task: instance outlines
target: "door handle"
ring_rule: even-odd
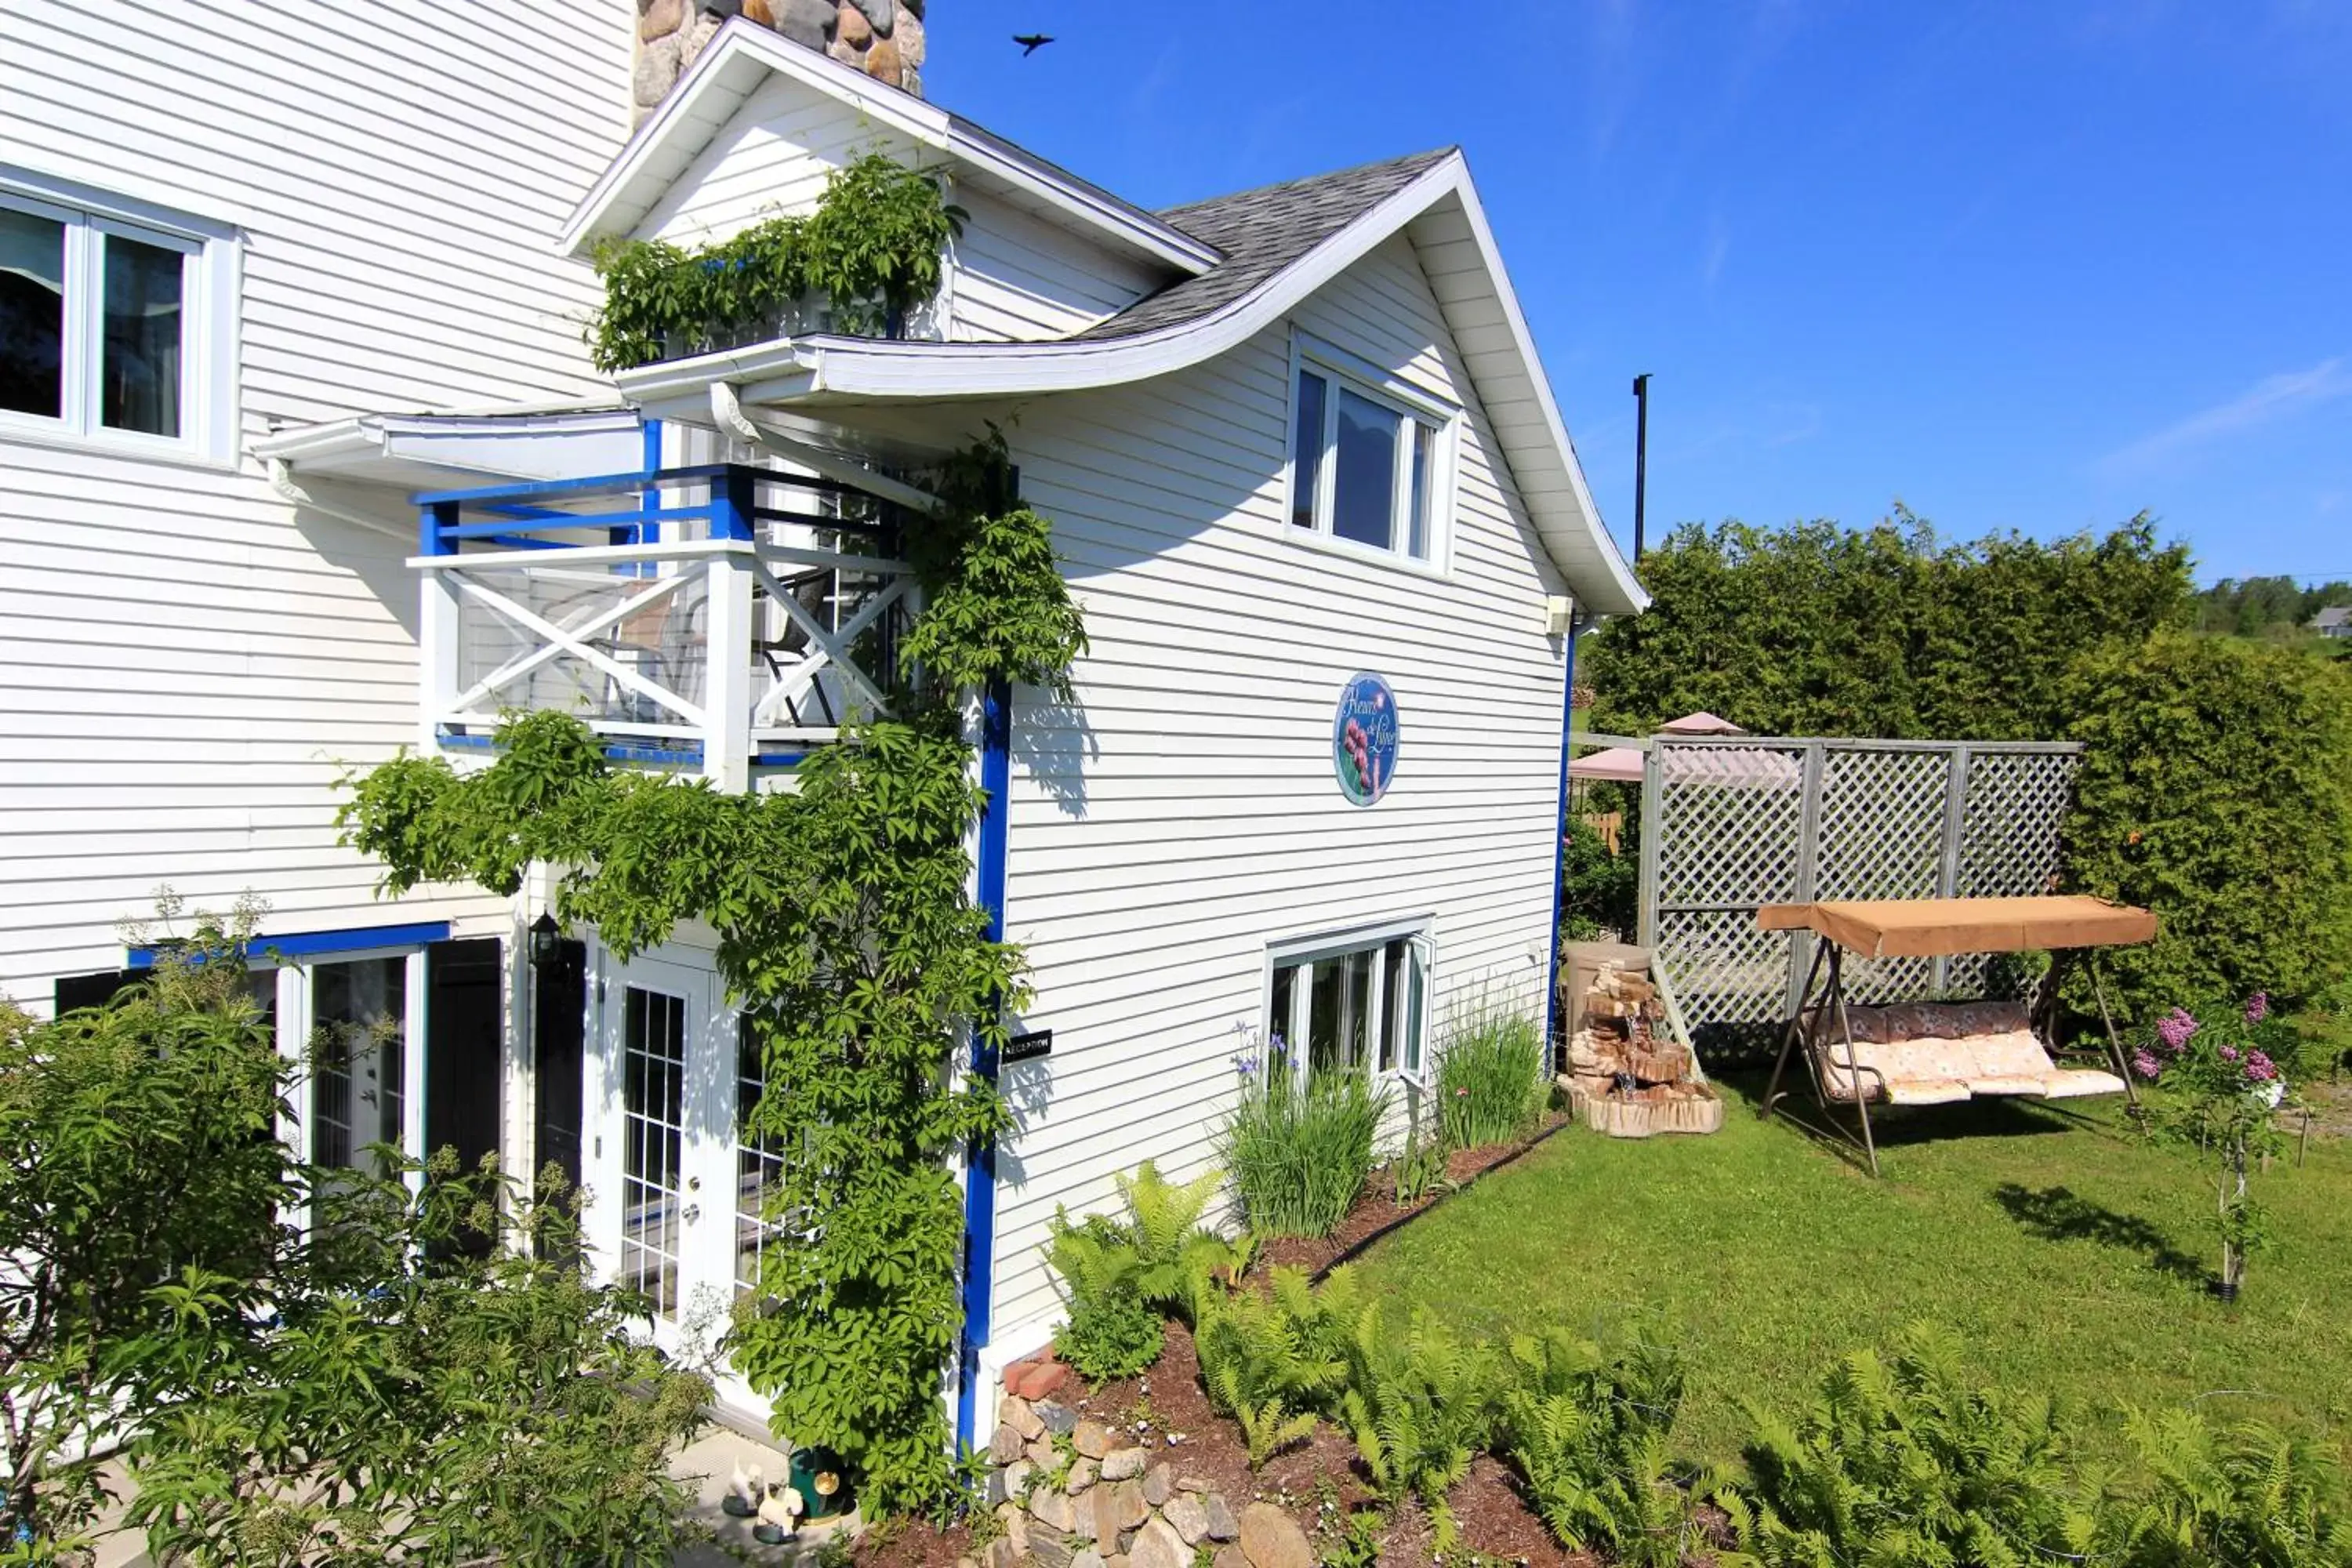
[[[699,1204],[688,1204],[682,1209],[682,1218],[685,1224],[691,1226],[698,1220],[699,1213]]]

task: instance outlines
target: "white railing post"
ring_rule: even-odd
[[[709,590],[706,620],[703,774],[723,792],[741,793],[749,787],[753,571],[750,553],[715,553],[708,563]],[[748,545],[754,538],[752,477],[748,469],[733,469],[715,482],[709,522],[712,540],[740,541]]]
[[[434,755],[439,750],[439,726],[444,716],[454,710],[459,675],[461,643],[461,616],[457,589],[448,568],[428,568],[420,572],[418,748],[421,755]],[[443,536],[441,527],[457,521],[457,507],[442,504],[423,508],[420,519],[421,552],[427,556],[446,556],[455,553],[456,544]]]

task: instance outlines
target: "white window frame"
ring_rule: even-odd
[[[64,224],[65,302],[59,417],[0,409],[0,439],[226,468],[235,466],[236,311],[241,247],[235,226],[0,163],[0,205]],[[183,270],[180,431],[171,437],[107,426],[101,421],[101,381],[95,372],[103,343],[103,247],[109,235],[177,251],[188,259]]]
[[[1285,410],[1283,533],[1290,540],[1352,558],[1437,575],[1449,574],[1455,501],[1461,407],[1402,380],[1343,350],[1302,332],[1293,331]],[[1412,503],[1412,426],[1428,428],[1432,438],[1428,475],[1427,555],[1417,557],[1399,544],[1375,546],[1340,537],[1334,531],[1339,393],[1344,390],[1391,411],[1401,421],[1390,513],[1392,540],[1408,526]],[[1301,527],[1295,521],[1300,480],[1297,427],[1301,375],[1314,374],[1327,385],[1315,475],[1312,527]]]
[[[1364,1033],[1369,1047],[1361,1066],[1374,1082],[1397,1081],[1423,1085],[1432,1081],[1434,1068],[1431,1049],[1435,965],[1434,916],[1421,915],[1267,944],[1260,989],[1261,1047],[1265,1054],[1265,1071],[1275,1070],[1271,1057],[1273,1036],[1280,1033],[1289,1052],[1289,1068],[1295,1084],[1304,1086],[1308,1073],[1307,1024],[1313,984],[1293,983],[1290,1018],[1273,1017],[1277,972],[1370,951],[1375,963],[1368,994],[1371,1012]],[[1384,1069],[1379,1063],[1379,1046],[1387,996],[1387,948],[1398,940],[1407,941],[1421,967],[1423,986],[1417,1041],[1401,1041],[1398,1067]]]
[[[425,1141],[425,1026],[426,1003],[426,962],[424,949],[415,944],[308,953],[280,961],[257,947],[247,960],[254,973],[274,968],[277,986],[276,1045],[291,1073],[287,1098],[288,1111],[279,1120],[279,1139],[303,1164],[314,1162],[310,1132],[310,1078],[304,1060],[315,1026],[314,970],[320,965],[395,958],[404,959],[402,1152],[420,1158]],[[413,1172],[406,1179],[413,1192],[421,1190],[421,1177]]]

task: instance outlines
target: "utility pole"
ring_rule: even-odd
[[[1633,392],[1637,403],[1637,428],[1634,513],[1634,559],[1637,563],[1645,551],[1646,437],[1649,373],[1636,374],[1633,382]]]

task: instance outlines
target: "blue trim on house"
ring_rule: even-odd
[[[980,1350],[991,1338],[994,1226],[996,1206],[996,1146],[992,1141],[976,1143],[968,1152],[965,1194],[965,1229],[962,1291],[963,1324],[959,1358],[956,1438],[959,1452],[970,1452],[976,1429]],[[1003,942],[1008,853],[1011,755],[1012,694],[1007,684],[992,681],[983,699],[980,772],[986,802],[978,827],[976,879],[978,900],[987,915],[987,939]],[[999,1071],[995,1050],[975,1036],[971,1057],[971,1070],[993,1083]]]
[[[663,765],[699,766],[703,759],[699,743],[661,746],[607,741],[602,748],[607,761]],[[487,752],[497,749],[496,736],[489,734],[457,733],[444,729],[436,739],[441,748]],[[748,761],[751,768],[775,770],[797,768],[809,754],[804,751],[755,752]]]
[[[1583,625],[1580,612],[1572,614],[1566,638],[1556,829],[1551,847],[1554,882],[1550,931],[1550,948],[1543,1037],[1549,1054],[1557,1025],[1563,923],[1565,867],[1564,851],[1569,830],[1571,746],[1576,642]]]
[[[244,946],[244,954],[273,954],[295,957],[389,948],[420,946],[449,938],[451,922],[441,921],[333,931],[253,936]],[[165,949],[148,945],[126,948],[126,967],[135,969],[152,968]]]

